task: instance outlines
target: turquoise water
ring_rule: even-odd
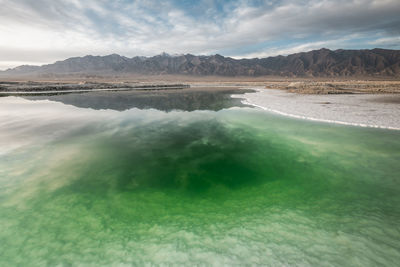
[[[0,98],[0,266],[87,265],[119,265],[170,264],[233,265],[238,264],[340,266],[394,266],[400,262],[400,132],[325,124],[291,119],[250,108],[229,108],[216,111],[165,111],[133,108],[123,111],[90,109],[44,100],[33,101],[12,97]]]

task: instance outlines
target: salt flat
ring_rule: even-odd
[[[232,97],[237,97],[244,98],[243,103],[258,107],[276,113],[297,118],[359,126],[370,127],[393,129],[400,130],[400,111],[399,96],[395,94],[382,95],[364,94],[328,95],[308,95],[291,93],[275,89],[271,89],[253,88],[258,92]]]

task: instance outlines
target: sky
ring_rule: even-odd
[[[219,54],[236,58],[245,58],[275,56],[319,49],[323,47],[331,49],[368,49],[375,48],[400,49],[400,0],[313,0],[309,1],[297,0],[224,0],[170,0],[116,0],[112,1],[98,0],[0,0],[0,70],[25,64],[40,65],[75,56],[118,54],[129,57],[138,56],[153,56],[161,53],[206,55]]]

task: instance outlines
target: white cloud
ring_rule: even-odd
[[[396,37],[392,37],[380,38],[373,41],[370,41],[369,44],[373,45],[377,45],[382,46],[382,45],[390,47],[393,46],[399,46],[400,42],[400,36],[394,36]]]
[[[34,1],[26,0],[0,0],[0,57],[1,65],[5,66],[11,62],[35,62],[39,64],[63,59],[67,57],[89,54],[103,54],[118,53],[128,56],[157,54],[163,51],[170,53],[183,53],[206,54],[229,50],[231,56],[257,56],[283,54],[317,48],[321,46],[339,47],[341,38],[352,38],[355,33],[367,35],[378,34],[380,41],[376,45],[388,46],[400,36],[400,6],[397,0],[346,0],[303,1],[285,0],[278,2],[267,1],[263,4],[251,5],[249,1],[240,1],[224,5],[223,11],[217,12],[213,1],[199,1],[198,14],[192,14],[185,9],[165,1],[136,1],[126,4],[120,1],[68,0],[61,1],[41,0]],[[281,40],[285,43],[284,47],[272,47],[266,51],[259,48],[241,53],[244,47]],[[324,41],[312,41],[318,39]]]
[[[333,50],[338,49],[350,49],[357,45],[353,40],[357,38],[366,38],[366,35],[353,34],[345,37],[327,40],[303,43],[296,43],[284,46],[265,49],[249,53],[241,54],[237,56],[234,56],[234,58],[256,58],[256,57],[260,58],[272,56],[282,55],[286,55],[324,48],[333,49]]]

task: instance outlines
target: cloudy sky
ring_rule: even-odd
[[[103,55],[116,53],[130,57],[138,55],[150,56],[165,52],[172,54],[190,53],[207,55],[217,53],[238,58],[245,57],[261,57],[305,51],[324,47],[332,49],[345,48],[349,49],[372,48],[377,47],[393,49],[400,49],[400,0],[313,0],[309,1],[297,0],[241,0],[235,1],[225,0],[173,0],[169,1],[155,0],[27,0],[0,0],[0,70],[23,64],[41,65],[74,56],[93,55]]]

